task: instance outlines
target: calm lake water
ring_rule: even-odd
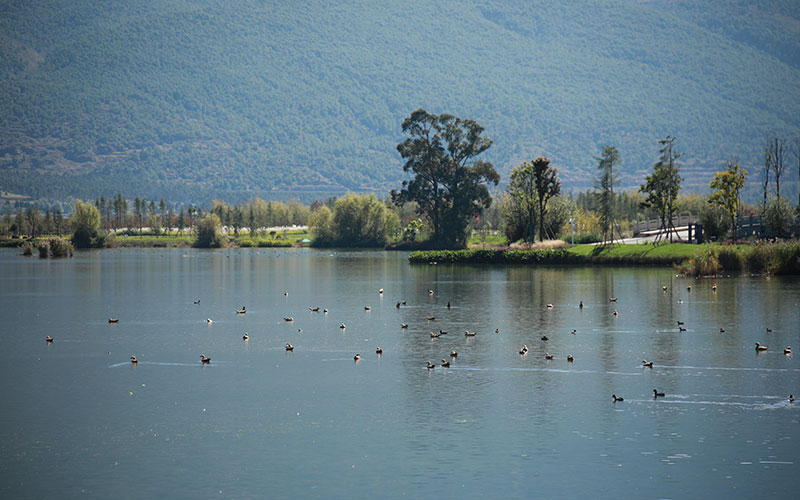
[[[408,264],[405,253],[367,251],[158,249],[81,252],[66,260],[25,259],[12,250],[0,250],[0,497],[5,498],[624,498],[797,498],[800,461],[800,371],[797,358],[782,354],[787,345],[800,349],[800,279],[749,277],[694,280],[678,277],[669,269],[487,267]],[[428,359],[438,365],[453,349],[459,353],[449,368],[425,369]],[[770,347],[757,355],[755,341]],[[642,367],[643,358],[655,362],[653,369]],[[667,396],[653,399],[654,387]],[[448,331],[436,340],[429,332]],[[201,366],[201,353],[213,360]]]

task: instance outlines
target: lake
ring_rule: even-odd
[[[796,277],[730,277],[697,280],[679,277],[669,268],[539,268],[514,266],[410,265],[402,252],[289,249],[139,249],[77,252],[73,259],[39,260],[0,250],[0,389],[0,497],[5,498],[541,498],[796,498],[800,453],[800,402],[788,402],[789,393],[800,397],[800,365],[782,350],[789,345],[800,348],[800,280]],[[450,368],[426,369],[427,360],[439,365],[442,359],[452,360]],[[770,346],[757,354],[755,342]],[[666,396],[653,398],[654,387]]]

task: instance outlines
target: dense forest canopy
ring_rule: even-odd
[[[788,138],[800,136],[800,3],[791,0],[689,1],[486,2],[453,0],[392,2],[311,0],[306,2],[185,0],[148,2],[47,0],[6,0],[0,4],[0,190],[40,198],[112,196],[122,188],[147,197],[202,203],[217,198],[238,202],[256,196],[269,199],[310,201],[351,191],[387,193],[406,179],[395,146],[402,139],[401,120],[417,107],[479,121],[494,144],[487,156],[505,183],[513,166],[538,155],[549,157],[567,191],[590,188],[597,154],[605,143],[619,149],[623,188],[637,188],[658,157],[658,139],[670,134],[679,139],[686,189],[707,191],[709,180],[731,160],[756,173],[763,160],[762,145],[770,131]],[[782,181],[787,197],[797,199],[797,166]]]

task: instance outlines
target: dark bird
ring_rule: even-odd
[[[794,402],[794,398],[792,394],[791,393],[788,399],[789,402]]]
[[[573,329],[571,333],[571,334],[575,335],[577,334],[577,330],[575,329]]]
[[[766,328],[766,332],[771,332],[774,331],[770,328]]]
[[[616,297],[612,297],[608,300],[611,302],[617,302],[617,298]]]
[[[787,355],[791,355],[792,351],[790,346],[789,346],[785,348],[783,352]]]
[[[451,351],[450,356],[450,357],[454,358],[458,356],[458,353],[455,351]]]
[[[288,322],[292,322],[294,321],[293,317],[283,317],[284,321]]]
[[[200,300],[199,299],[193,302],[195,304],[200,304]]]
[[[579,304],[579,308],[582,309],[584,308],[584,303],[583,305],[582,299]]]
[[[666,394],[662,392],[658,392],[657,389],[653,389],[654,397],[655,398],[660,397],[664,397],[665,395]]]
[[[653,362],[649,362],[645,360],[643,360],[642,363],[644,367],[653,368],[654,365]]]
[[[440,329],[439,332],[440,335],[444,335],[448,333],[447,331],[444,331]]]
[[[408,324],[404,323],[401,323],[401,329],[406,329],[408,328]]]
[[[108,323],[118,323],[119,321],[119,319],[117,318],[108,318]]]
[[[377,353],[375,354],[382,355],[383,351],[381,347],[377,347],[375,352]]]
[[[431,363],[429,360],[427,363],[427,369],[430,370],[436,367],[436,365]]]
[[[523,345],[521,349],[520,347],[519,353],[520,355],[524,355],[527,354],[528,350],[529,350],[527,346],[528,345]]]
[[[624,401],[624,398],[620,397],[618,397],[614,394],[612,394],[613,402],[620,402]]]
[[[326,314],[328,313],[328,309],[327,308],[323,310],[323,313]]]
[[[203,354],[201,354],[201,364],[209,364],[211,360],[211,358],[207,357]]]
[[[361,357],[359,353],[358,353],[356,354],[355,354],[353,358],[354,360],[354,361],[358,362],[359,361]]]
[[[245,332],[245,333],[242,338],[243,338],[244,341],[248,341],[249,340],[249,336],[247,332]]]
[[[346,325],[343,323],[341,323],[339,327],[341,329],[346,329]]]
[[[396,303],[396,308],[398,308],[399,309],[401,305],[401,303],[399,302]]]
[[[759,342],[756,342],[755,345],[755,350],[759,352],[761,351],[765,351],[769,348],[766,346],[761,345]]]
[[[724,333],[725,332],[724,328],[720,328],[719,331],[720,333]]]
[[[319,312],[320,308],[318,307],[308,307],[309,311],[314,312]]]
[[[138,363],[138,359],[134,356],[132,356],[131,355],[130,360],[132,364],[136,364]]]
[[[52,337],[48,336],[47,336],[45,340],[46,340],[46,343],[52,343],[54,339]]]
[[[574,358],[570,353],[567,357],[567,361],[569,362],[573,362],[574,360]]]
[[[246,314],[246,309],[244,305],[243,305],[241,309],[236,311],[237,314]]]
[[[677,321],[677,324],[680,325],[684,325],[684,322],[680,321]]]
[[[476,336],[476,332],[466,331],[465,332],[465,336],[467,337],[471,337]]]
[[[548,360],[553,360],[554,358],[555,357],[551,354],[547,352],[545,354],[545,359]]]
[[[542,336],[541,339],[543,341],[547,341],[549,340],[547,336]]]
[[[442,359],[441,362],[441,366],[444,367],[450,367],[450,362],[445,360],[446,359]]]
[[[288,343],[287,343],[285,347],[285,350],[288,351],[293,351],[294,347],[292,344]]]
[[[366,311],[370,311],[371,309],[371,307],[369,306],[364,306],[364,310]]]
[[[401,300],[401,305],[405,306],[406,305],[407,305],[405,300],[403,300],[402,302]]]
[[[449,309],[451,308],[451,304],[448,300],[447,307]]]
[[[687,330],[687,329],[683,327],[679,327],[679,331],[682,332],[688,331]]]

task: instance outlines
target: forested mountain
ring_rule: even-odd
[[[401,121],[417,108],[477,120],[495,144],[486,154],[506,181],[513,166],[539,155],[548,155],[568,190],[590,188],[601,146],[615,144],[621,153],[624,185],[638,186],[657,159],[657,139],[676,135],[687,186],[707,187],[709,178],[730,159],[752,168],[762,163],[762,144],[770,131],[790,139],[800,135],[800,3],[793,0],[687,1],[416,1],[390,2],[366,0],[250,1],[183,0],[138,2],[111,0],[1,0],[0,5],[0,190],[40,197],[56,198],[124,194],[200,202],[215,197],[236,201],[251,196],[308,200],[352,190],[386,193],[404,178],[396,145],[402,140]],[[794,166],[786,181],[798,178]]]

